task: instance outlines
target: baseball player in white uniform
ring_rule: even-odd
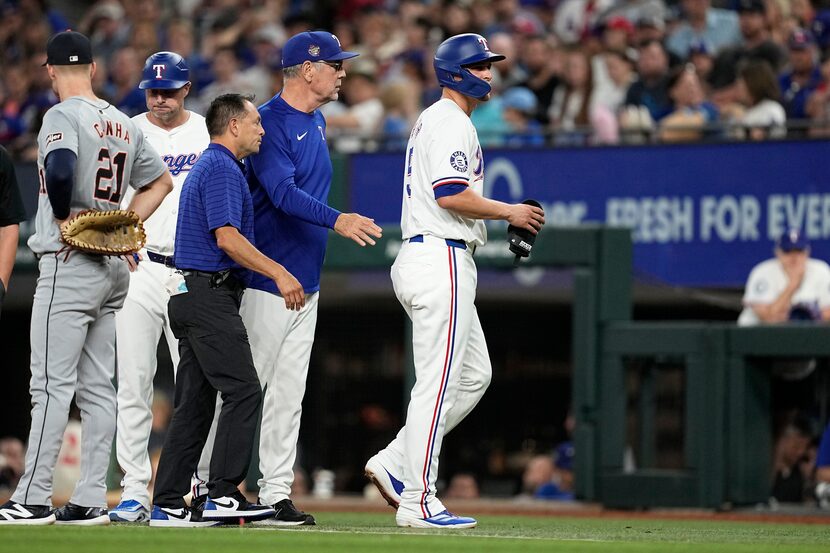
[[[808,239],[795,228],[783,233],[776,244],[775,257],[760,263],[752,269],[747,282],[743,299],[744,308],[738,319],[738,324],[742,326],[781,322],[794,319],[830,320],[830,266],[824,261],[810,258],[810,247]]]
[[[160,335],[164,333],[175,371],[179,361],[178,342],[171,331],[167,308],[170,295],[181,279],[174,267],[173,252],[179,199],[182,185],[191,168],[210,142],[204,117],[184,108],[184,101],[190,91],[189,71],[185,61],[176,53],[163,51],[152,55],[146,61],[139,87],[145,90],[148,111],[132,118],[158,152],[173,177],[174,188],[153,216],[144,223],[147,236],[146,249],[139,254],[142,261],[131,274],[129,291],[122,310],[116,316],[118,374],[118,403],[116,444],[117,460],[124,473],[121,502],[109,514],[111,520],[122,522],[140,522],[148,519],[150,502],[148,487],[152,474],[148,445],[152,423],[153,382],[157,367],[156,354]],[[194,479],[194,497],[208,492],[198,489],[207,479],[209,454],[203,456]],[[131,195],[127,195],[123,201],[129,202]]]
[[[476,248],[486,243],[486,230],[482,219],[501,219],[536,234],[544,223],[543,209],[524,204],[511,205],[482,197],[484,177],[482,150],[469,116],[478,104],[490,99],[491,63],[505,58],[490,51],[485,38],[475,34],[461,34],[445,40],[436,51],[434,65],[438,81],[444,89],[441,99],[423,112],[413,128],[406,151],[401,224],[403,244],[391,271],[395,293],[412,321],[414,362],[416,377],[407,412],[406,423],[394,440],[366,463],[366,474],[392,506],[397,508],[396,521],[399,526],[457,529],[475,527],[475,519],[450,514],[436,496],[438,461],[444,434],[457,425],[476,406],[491,380],[491,368],[486,343],[474,303],[476,290],[477,272],[473,257]]]
[[[39,260],[39,276],[32,309],[31,330],[31,372],[32,420],[28,441],[25,470],[10,501],[0,507],[0,524],[67,524],[88,525],[109,524],[106,499],[106,477],[115,425],[116,393],[112,383],[116,365],[114,316],[123,304],[129,283],[128,265],[118,257],[63,251],[59,228],[71,215],[87,209],[109,210],[118,208],[127,185],[138,190],[128,206],[143,219],[150,217],[173,187],[170,175],[140,129],[129,118],[106,101],[95,96],[91,80],[96,70],[89,39],[80,33],[67,31],[54,35],[47,45],[47,70],[60,102],[46,113],[38,137],[38,165],[40,185],[35,234],[27,242]],[[82,414],[81,476],[68,503],[56,511],[52,509],[52,481],[73,395]]]

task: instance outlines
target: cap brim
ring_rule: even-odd
[[[180,81],[164,80],[162,81],[141,81],[139,84],[139,89],[144,90],[178,90],[187,85],[191,81]]]
[[[358,56],[361,54],[357,53],[348,51],[343,51],[338,54],[327,58],[323,61],[338,61],[350,59]]]

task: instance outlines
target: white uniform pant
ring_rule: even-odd
[[[142,252],[144,258],[136,271],[130,274],[130,286],[123,308],[115,317],[118,371],[116,450],[118,462],[124,474],[122,482],[122,500],[134,499],[149,509],[151,497],[147,488],[153,475],[148,450],[148,442],[152,427],[153,382],[157,367],[157,347],[163,331],[173,364],[174,375],[179,362],[178,343],[171,330],[168,317],[169,287],[177,285],[181,278],[173,269],[148,260],[146,252]],[[193,480],[207,481],[209,458],[204,452]],[[203,485],[200,493],[208,493]]]
[[[294,478],[293,467],[296,459],[303,400],[316,325],[319,293],[307,294],[305,306],[299,311],[287,310],[283,297],[256,289],[246,289],[241,303],[240,314],[247,330],[255,367],[264,392],[259,450],[259,467],[263,477],[258,481],[260,502],[270,506],[289,497]],[[212,447],[212,435],[205,448]]]
[[[410,516],[426,518],[437,514],[445,509],[435,495],[439,457],[444,435],[461,422],[473,409],[485,392],[491,380],[492,370],[486,343],[474,303],[477,283],[477,270],[470,250],[448,246],[444,240],[426,236],[423,243],[404,243],[391,270],[395,293],[412,321],[413,349],[416,381],[412,391],[405,424],[396,437],[381,453],[382,461],[395,468],[403,478],[404,486],[399,512]]]

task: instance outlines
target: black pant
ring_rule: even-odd
[[[161,454],[155,486],[153,504],[173,508],[184,507],[183,496],[188,493],[191,476],[196,467],[213,419],[217,391],[221,392],[223,401],[210,466],[209,496],[216,498],[233,494],[246,475],[251,459],[255,430],[262,400],[262,391],[254,365],[245,327],[239,313],[242,288],[232,276],[216,288],[211,288],[210,279],[203,276],[186,276],[187,293],[172,296],[168,307],[172,330],[179,341],[180,360],[177,371],[174,412]]]

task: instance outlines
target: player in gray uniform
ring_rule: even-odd
[[[66,31],[52,37],[47,46],[47,69],[55,92],[62,101],[46,113],[38,139],[39,148],[38,163],[40,186],[35,232],[27,243],[39,259],[39,277],[33,303],[31,325],[31,374],[32,416],[25,471],[10,501],[0,507],[0,524],[108,524],[105,481],[115,427],[116,395],[112,382],[115,369],[115,335],[114,314],[122,306],[129,284],[128,264],[121,258],[75,252],[61,252],[60,227],[72,214],[88,209],[117,209],[126,184],[138,190],[130,206],[143,220],[150,216],[172,188],[172,179],[156,151],[146,142],[140,129],[125,115],[93,93],[90,81],[95,70],[88,38],[78,32]],[[81,475],[68,505],[52,511],[52,478],[73,395],[81,412],[82,436]]]

